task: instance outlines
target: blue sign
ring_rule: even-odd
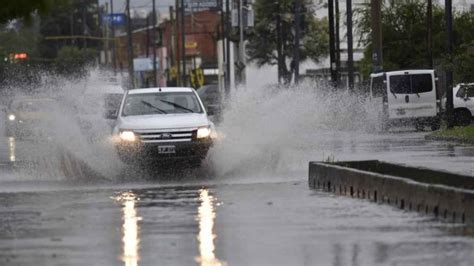
[[[112,22],[114,26],[120,26],[125,25],[126,21],[126,15],[123,13],[111,13],[113,14],[108,14],[104,16],[103,17],[103,23],[107,25],[111,25]]]

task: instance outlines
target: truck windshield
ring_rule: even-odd
[[[385,75],[381,76],[372,77],[371,88],[372,86],[372,97],[381,97],[385,95],[386,93],[386,87],[384,82],[385,80]]]
[[[431,74],[412,74],[410,75],[397,75],[389,77],[390,83],[390,92],[398,94],[414,94],[432,91],[433,87],[433,80]]]
[[[197,98],[193,92],[157,92],[155,93],[151,93],[129,94],[125,101],[122,114],[124,116],[160,114],[195,113],[202,113],[203,111]]]

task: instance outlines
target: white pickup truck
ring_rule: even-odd
[[[163,163],[167,164],[175,161],[185,162],[192,166],[199,166],[205,157],[212,144],[212,138],[215,125],[209,120],[208,115],[199,97],[193,88],[186,88],[164,87],[162,88],[151,88],[130,90],[125,94],[116,117],[116,122],[113,129],[115,144],[120,158],[127,163],[144,162]]]

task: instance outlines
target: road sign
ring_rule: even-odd
[[[191,42],[186,42],[185,44],[185,48],[188,49],[198,48],[197,47],[197,42],[193,41],[189,41]]]
[[[103,22],[104,24],[111,25],[112,22],[114,26],[121,26],[125,25],[126,21],[126,15],[123,13],[114,13],[110,14],[107,14],[103,16]]]
[[[153,59],[151,58],[134,58],[133,61],[134,72],[147,71],[153,71]],[[160,65],[159,62],[159,58],[157,58],[157,63],[156,61],[157,68],[158,70]]]
[[[252,9],[248,9],[244,8],[243,11],[243,19],[244,25],[243,25],[245,28],[254,26],[254,12]],[[233,9],[231,15],[231,23],[232,27],[239,27],[239,16],[238,9]]]

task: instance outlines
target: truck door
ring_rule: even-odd
[[[435,82],[433,73],[420,73],[412,74],[406,71],[404,74],[392,75],[388,76],[387,96],[388,98],[389,119],[406,119],[428,117],[433,117],[437,115],[437,106],[436,99]]]

